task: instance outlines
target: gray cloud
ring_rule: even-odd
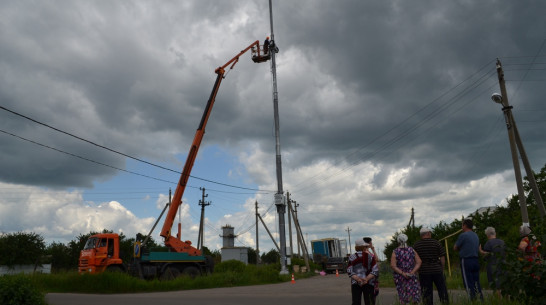
[[[486,203],[500,203],[503,195],[491,197],[475,193],[462,197],[460,190],[446,191],[451,184],[463,189],[474,181],[487,181],[494,176],[499,186],[512,167],[501,109],[490,101],[490,94],[498,90],[494,61],[498,56],[503,61],[511,105],[527,152],[535,171],[545,164],[543,97],[546,93],[544,70],[546,20],[541,16],[546,5],[536,0],[522,5],[512,1],[448,2],[425,1],[417,3],[392,1],[374,3],[348,1],[283,1],[274,4],[275,36],[279,49],[278,70],[282,152],[287,185],[303,201],[315,201],[319,211],[325,203],[317,194],[336,196],[345,193],[343,183],[365,164],[370,175],[350,185],[370,184],[359,196],[367,195],[375,203],[404,201],[405,207],[390,215],[393,226],[404,224],[409,202],[438,201],[438,218]],[[247,45],[270,34],[267,1],[253,2],[228,1],[142,2],[100,4],[76,1],[64,3],[62,10],[48,3],[7,2],[0,5],[0,105],[95,142],[155,162],[175,163],[177,154],[185,155],[215,79],[214,70]],[[223,81],[203,145],[217,145],[241,159],[249,181],[274,190],[274,168],[273,113],[269,64],[254,64],[246,53]],[[120,172],[44,148],[0,133],[0,182],[52,188],[91,187],[94,182],[109,180]],[[124,169],[126,159],[2,111],[0,115],[0,129],[62,150]],[[381,218],[385,210],[371,211],[370,218]],[[333,220],[342,230],[344,218]],[[438,183],[444,188],[435,192],[431,186]],[[302,173],[315,172],[301,181]]]

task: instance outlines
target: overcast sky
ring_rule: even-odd
[[[301,1],[273,1],[274,37],[280,50],[277,60],[283,187],[297,203],[299,220],[307,240],[330,237],[349,239],[372,235],[379,249],[408,222],[414,207],[416,225],[430,226],[465,216],[484,206],[504,205],[506,198],[517,192],[502,108],[490,100],[491,93],[500,91],[494,63],[499,57],[505,71],[509,101],[532,167],[536,172],[546,164],[546,108],[543,101],[546,94],[546,4],[542,1],[380,1]],[[106,228],[132,237],[138,232],[147,233],[176,185],[188,151],[216,76],[213,71],[254,41],[271,35],[268,1],[4,1],[0,3],[0,195],[0,232],[32,231],[43,235],[47,241],[69,242],[78,235]],[[214,250],[222,247],[221,226],[228,224],[235,227],[236,245],[255,247],[255,201],[269,229],[278,237],[278,220],[273,203],[277,188],[271,68],[269,63],[255,64],[246,53],[223,80],[182,205],[182,238],[197,243],[202,186],[206,189],[206,246]],[[260,252],[274,247],[263,226],[259,224]],[[171,169],[167,170],[134,159]]]

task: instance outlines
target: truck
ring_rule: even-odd
[[[341,240],[337,238],[322,238],[324,239],[312,240],[311,242],[311,246],[313,258],[314,262],[321,265],[323,270],[327,270],[327,263],[330,258],[338,258],[338,259],[330,260],[331,262],[338,261],[340,257],[342,261],[346,261],[348,252],[347,251],[347,244],[346,240]]]
[[[144,240],[139,233],[133,248],[132,259],[129,263],[124,262],[120,256],[120,242],[119,235],[114,233],[103,233],[90,236],[80,253],[78,270],[80,274],[91,273],[98,273],[106,271],[128,272],[143,279],[158,278],[164,280],[173,279],[181,275],[186,275],[193,277],[213,272],[214,267],[212,258],[203,255],[200,249],[195,248],[189,240],[183,241],[180,236],[181,223],[179,223],[177,237],[170,234],[177,213],[182,203],[182,198],[205,131],[205,128],[212,110],[220,85],[226,74],[226,68],[232,69],[243,54],[250,50],[252,60],[256,63],[267,62],[270,58],[270,52],[278,52],[274,41],[269,42],[268,48],[261,48],[257,39],[225,64],[215,69],[217,77],[189,151],[183,170],[171,201],[167,204],[148,235]],[[168,211],[160,234],[164,239],[164,243],[168,251],[152,251],[145,246],[147,241],[158,222],[168,207]]]

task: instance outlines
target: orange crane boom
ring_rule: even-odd
[[[230,69],[233,69],[234,65],[238,62],[240,56],[252,48],[252,58],[255,63],[263,62],[269,60],[269,52],[267,52],[268,55],[262,55],[260,48],[259,41],[257,40],[240,52],[225,64],[219,67],[215,71],[217,77],[213,87],[198,128],[196,132],[185,163],[178,185],[174,192],[168,212],[160,234],[164,239],[165,245],[175,252],[184,252],[196,256],[201,255],[201,251],[191,245],[191,241],[183,241],[179,238],[172,236],[171,231],[177,212],[182,202],[182,198],[203,137],[205,132],[205,128],[212,110],[220,85],[224,77],[226,68],[231,65]]]

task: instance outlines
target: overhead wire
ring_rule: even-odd
[[[5,134],[19,139],[45,148],[64,154],[89,162],[106,167],[114,169],[120,171],[139,176],[154,180],[171,184],[176,185],[177,182],[163,179],[144,174],[139,173],[134,171],[124,169],[108,164],[101,162],[85,157],[53,147],[30,139],[20,136],[4,130],[0,130],[0,132]],[[190,188],[199,189],[199,187],[189,185],[186,187]],[[219,190],[210,190],[214,192]],[[264,193],[269,195],[269,192]],[[243,194],[249,194],[247,193],[240,193]],[[234,192],[230,193],[238,194]]]
[[[20,113],[0,105],[0,109],[9,112],[13,114],[31,121],[35,123],[51,129],[58,132],[72,137],[82,141],[106,150],[115,153],[142,163],[168,171],[180,174],[180,171],[172,169],[159,165],[153,163],[130,155],[94,142],[73,134],[39,121],[26,115]],[[255,191],[265,191],[259,189],[243,187],[219,182],[208,179],[190,175],[190,177],[199,180],[211,183],[228,187],[233,188]],[[275,192],[273,191],[266,191],[269,192]]]

